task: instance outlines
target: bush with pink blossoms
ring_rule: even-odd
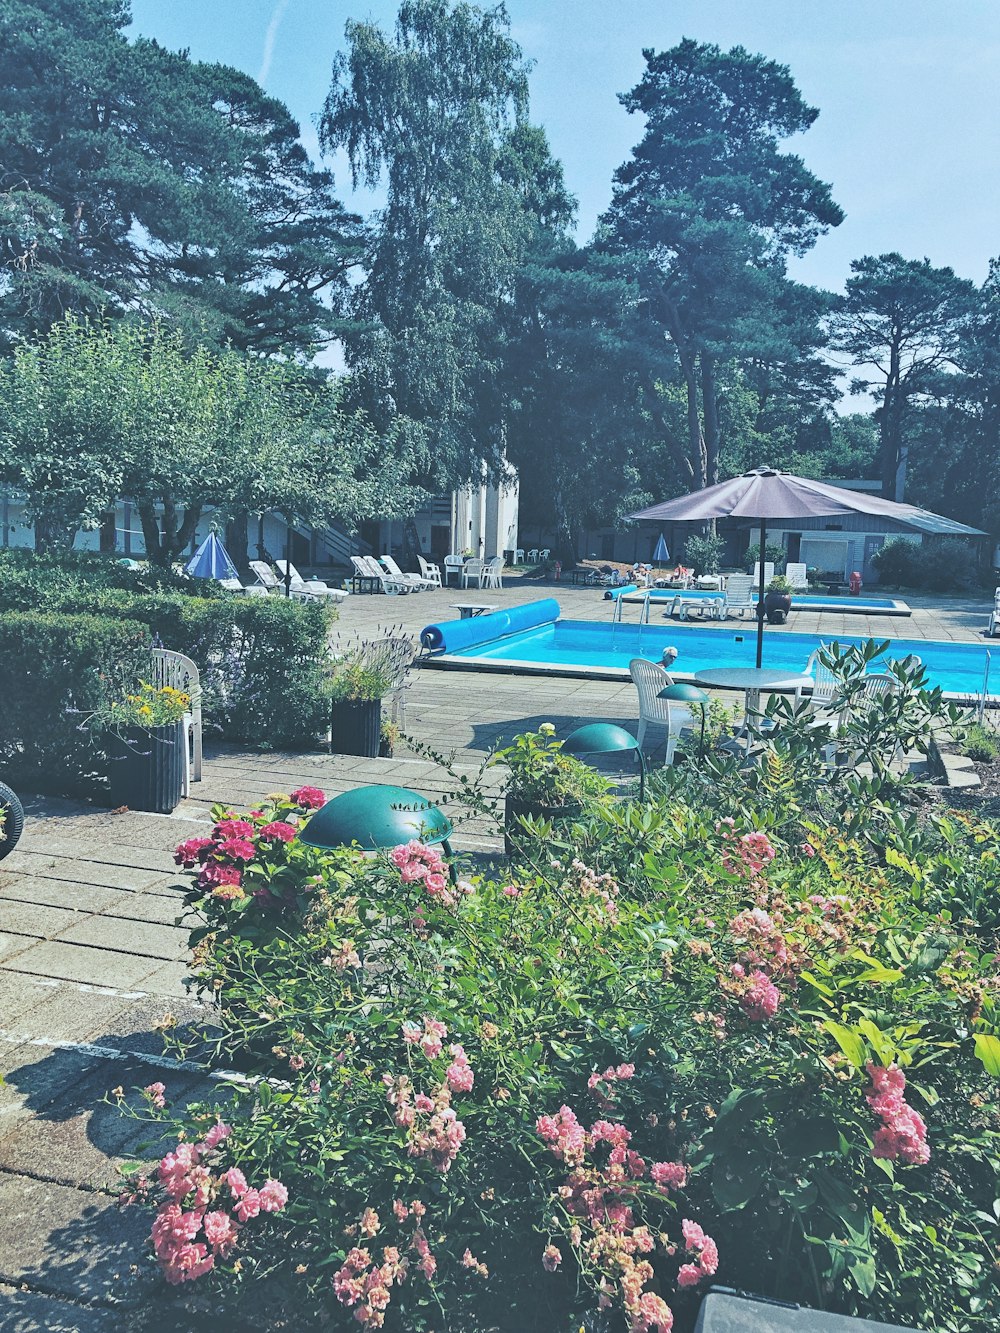
[[[906,821],[858,797],[868,822],[819,818],[813,792],[775,753],[753,772],[725,771],[713,785],[690,763],[642,807],[608,803],[578,823],[571,848],[554,836],[503,873],[453,885],[435,851],[407,845],[381,857],[303,855],[273,827],[308,817],[278,801],[255,813],[221,811],[204,860],[194,848],[194,875],[214,861],[272,892],[243,904],[197,888],[211,927],[197,936],[196,973],[204,991],[219,995],[217,1057],[252,1078],[193,1114],[186,1142],[201,1142],[219,1110],[233,1134],[220,1147],[248,1181],[249,1204],[225,1209],[237,1227],[244,1274],[268,1271],[299,1310],[330,1326],[547,1333],[606,1317],[609,1328],[687,1333],[711,1281],[893,1322],[971,1332],[1000,1318],[991,1282],[997,1168],[998,964],[1000,944],[986,911],[999,845],[994,830],[969,822]],[[251,1216],[252,1189],[270,1177],[288,1187],[288,1203],[277,1216]],[[193,1268],[228,1239],[223,1220],[214,1218],[191,1240]],[[946,909],[944,894],[975,883],[984,913]],[[230,1263],[213,1257],[212,1271],[179,1287],[227,1290]],[[260,854],[247,861],[214,849],[227,840],[252,841]]]

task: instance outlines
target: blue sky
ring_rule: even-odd
[[[621,108],[616,97],[641,77],[643,47],[668,48],[684,35],[729,46],[740,44],[789,65],[804,96],[822,112],[814,127],[793,146],[819,176],[831,182],[848,219],[793,268],[795,277],[839,291],[855,256],[889,250],[951,266],[962,275],[982,281],[991,255],[1000,255],[1000,7],[995,0],[753,0],[508,0],[513,32],[533,63],[532,118],[544,126],[580,205],[579,240],[586,240],[610,196],[612,174],[641,134],[641,123]],[[397,7],[395,0],[133,0],[134,30],[173,48],[189,48],[193,58],[228,62],[256,76],[299,118],[310,151],[318,152],[313,121],[329,86],[331,57],[343,44],[347,18],[370,18],[391,29]],[[332,162],[344,199],[350,200],[348,173],[336,158]]]

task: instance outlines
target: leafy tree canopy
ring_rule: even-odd
[[[311,352],[342,330],[348,269],[360,259],[364,230],[334,197],[332,176],[311,166],[290,113],[242,72],[222,65],[202,64],[143,39],[130,43],[123,33],[131,18],[125,0],[7,0],[0,10],[0,345],[46,329],[66,312],[133,311],[172,318],[241,348]]]
[[[510,32],[506,11],[441,0],[404,0],[391,38],[369,21],[347,24],[348,52],[338,59],[320,125],[322,146],[346,150],[356,182],[384,186],[387,202],[377,218],[369,272],[358,291],[354,311],[368,330],[348,343],[348,361],[357,372],[360,398],[380,423],[399,415],[415,422],[421,443],[420,474],[437,484],[478,475],[484,463],[497,473],[503,469],[508,417],[501,390],[509,308],[519,269],[538,230],[561,231],[572,217],[573,205],[542,131],[527,120],[527,66]]]

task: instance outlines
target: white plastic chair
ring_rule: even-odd
[[[469,586],[470,581],[475,578],[477,587],[482,588],[484,572],[483,561],[478,559],[469,559],[463,566],[461,574],[461,585],[464,589]]]
[[[808,589],[807,567],[805,563],[797,563],[787,563],[785,577],[789,580],[792,585],[794,591],[804,591]]]
[[[990,617],[987,633],[990,637],[995,637],[1000,626],[1000,586],[995,591],[994,605]]]
[[[550,548],[541,548],[538,553],[539,560],[543,562],[548,560],[551,553]]]
[[[751,576],[744,574],[734,574],[727,577],[725,591],[726,597],[725,614],[739,614],[741,620],[746,613],[756,614],[756,605],[753,599],[753,592],[756,585]]]
[[[434,585],[422,576],[412,573],[404,573],[397,564],[392,556],[387,554],[381,557],[381,562],[391,577],[398,582],[404,583],[410,586],[412,590],[419,591]]]
[[[444,583],[447,587],[451,577],[454,576],[456,581],[460,581],[465,561],[463,556],[449,554],[444,559]]]
[[[671,705],[670,701],[657,697],[661,690],[674,683],[672,678],[662,666],[642,658],[635,658],[629,662],[629,672],[638,694],[639,718],[637,740],[641,748],[648,724],[667,726],[665,766],[672,765],[678,736],[682,730],[693,723],[692,711],[681,705]]]
[[[775,565],[774,562],[765,562],[764,567],[764,580],[765,586],[769,583],[774,576]],[[754,564],[753,583],[755,587],[759,586],[760,572],[760,563],[759,561]]]
[[[502,572],[505,564],[503,556],[496,556],[484,565],[482,587],[503,590]]]
[[[422,555],[418,554],[417,558],[421,573],[427,585],[434,588],[442,588],[442,579],[440,567],[437,564],[426,561]]]
[[[523,563],[525,558],[525,552],[523,548],[517,548],[514,552],[514,563],[519,565]]]
[[[532,548],[527,553],[527,559],[529,563],[537,564],[539,560],[539,553],[538,548]]]
[[[191,781],[201,782],[203,758],[201,690],[199,670],[194,662],[184,654],[164,648],[151,649],[152,658],[151,683],[155,688],[171,687],[189,695],[190,706],[183,719],[186,760],[183,773],[182,796],[188,796]]]

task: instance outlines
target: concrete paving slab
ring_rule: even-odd
[[[49,878],[82,883],[90,886],[137,889],[163,882],[165,877],[153,872],[75,859],[64,856],[52,856],[46,853],[24,852],[17,851],[17,870],[41,878]]]
[[[120,1311],[83,1306],[65,1299],[34,1291],[18,1290],[0,1283],[0,1328],[6,1333],[121,1333]]]
[[[156,961],[121,952],[58,941],[45,941],[33,945],[4,963],[15,970],[55,978],[130,989],[135,988],[156,969]]]
[[[25,1283],[81,1301],[96,1301],[115,1304],[139,1297],[142,1288],[130,1269],[142,1252],[149,1225],[148,1215],[137,1211],[120,1212],[116,1204],[105,1196],[83,1192],[73,1187],[0,1173],[0,1281],[15,1287]]]
[[[79,912],[69,908],[19,902],[15,900],[0,898],[0,931],[33,936],[39,939],[49,938],[86,918],[88,914]]]
[[[8,900],[12,899],[68,908],[79,911],[100,911],[115,901],[115,890],[100,888],[81,883],[26,874],[13,874],[0,872],[0,899]]]
[[[131,920],[127,918],[103,914],[68,923],[58,936],[61,940],[163,960],[174,960],[183,956],[186,950],[188,932],[172,926]]]

